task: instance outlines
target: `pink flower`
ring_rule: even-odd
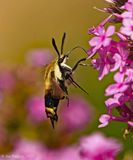
[[[116,157],[119,152],[122,148],[121,144],[114,139],[110,138],[107,138],[103,135],[99,133],[94,133],[94,134],[81,138],[80,143],[80,156],[82,160],[112,160],[116,159]]]
[[[111,37],[113,35],[115,31],[115,27],[113,26],[109,26],[107,29],[107,31],[105,31],[104,27],[100,25],[97,27],[97,29],[95,33],[94,33],[96,36],[97,37],[93,37],[89,42],[89,43],[92,48],[93,46],[95,50],[97,50],[101,47],[103,46],[104,47],[110,46],[109,45],[111,41],[110,35]]]
[[[133,19],[127,19],[129,18],[123,20],[123,26],[121,27],[120,32],[128,36],[130,36],[130,37],[133,41]]]
[[[3,91],[12,91],[14,89],[16,82],[15,78],[12,72],[13,71],[6,70],[6,69],[0,72],[0,89]]]
[[[124,5],[123,7],[122,5],[122,9],[124,9],[133,13],[133,1],[132,0],[128,0]]]
[[[102,80],[103,77],[111,72],[116,72],[114,77],[115,83],[108,86],[105,92],[107,96],[113,96],[108,99],[105,102],[107,109],[107,114],[103,114],[99,119],[101,123],[98,127],[103,127],[107,126],[110,121],[114,121],[125,122],[128,126],[129,131],[133,129],[133,102],[132,104],[133,98],[133,0],[105,0],[109,3],[109,7],[103,9],[103,12],[106,12],[110,14],[109,19],[104,20],[96,27],[91,28],[89,31],[90,34],[94,36],[89,42],[91,47],[88,51],[88,59],[93,58],[92,63],[95,69],[99,71],[98,80]],[[116,32],[116,36],[115,40],[110,37],[114,34],[114,30],[117,22],[119,24],[120,28],[118,32]],[[116,108],[118,112],[118,116],[115,116],[112,111]],[[108,27],[107,31],[105,33],[105,24],[112,24],[112,25]],[[96,55],[96,58],[93,57]]]
[[[94,67],[98,70],[99,70],[99,74],[98,79],[101,80],[102,80],[103,77],[109,73],[110,69],[110,65],[108,61],[108,55],[106,52],[105,54],[103,53],[99,55],[101,56],[100,57],[96,59],[92,60],[92,63]]]
[[[25,160],[23,156],[18,155],[14,155],[6,154],[7,155],[2,155],[0,156],[0,160]]]
[[[37,96],[33,96],[29,98],[26,105],[28,110],[28,115],[31,121],[35,123],[36,122],[40,122],[46,120],[47,116],[46,118],[46,114],[45,111],[44,106],[45,108],[44,103],[44,98],[42,97]]]
[[[16,156],[20,157],[20,160],[42,160],[46,159],[46,150],[44,146],[40,143],[36,141],[32,141],[24,139],[20,141],[17,142],[19,143],[16,143],[14,151],[13,150],[12,155],[16,155]]]
[[[131,128],[132,127],[133,117],[132,119],[133,111],[131,107],[132,106],[128,106],[127,107],[126,102],[130,101],[130,96],[127,95],[123,93],[118,93],[113,95],[115,96],[112,98],[107,99],[105,102],[105,103],[107,107],[107,113],[109,114],[103,114],[99,119],[99,121],[102,123],[98,126],[100,127],[104,127],[107,126],[109,122],[114,121],[124,122],[128,124]],[[119,115],[117,116],[113,116],[113,112],[112,112],[117,106],[117,110],[119,110]]]
[[[48,148],[47,153],[46,157],[47,155],[47,160],[80,160],[78,149],[78,146],[74,145],[73,146],[69,146],[61,148],[55,149],[49,149]]]
[[[95,59],[92,60],[92,63],[95,69],[96,68],[99,72],[99,77],[98,75],[99,80],[102,80],[104,76],[108,74],[110,72],[116,71],[120,66],[121,64],[121,58],[119,54],[117,53],[112,53],[108,50],[106,49],[108,48],[104,48],[100,50],[99,51],[99,58]]]
[[[105,101],[105,103],[108,108],[111,107],[112,108],[120,105],[121,103],[120,102],[120,98],[124,95],[121,93],[117,93],[119,94],[115,94],[113,98],[110,98]]]
[[[125,83],[132,83],[133,81],[133,68],[128,68],[130,69],[127,69],[125,73],[127,77],[126,77],[125,81],[127,82]]]
[[[127,50],[126,51],[125,46],[126,44],[122,42],[117,43],[117,42],[112,41],[110,45],[111,46],[105,47],[101,47],[103,48],[99,49],[99,57],[95,59],[92,60],[92,63],[95,69],[96,68],[99,72],[99,80],[103,80],[101,79],[106,75],[110,73],[108,72],[113,72],[119,69],[121,71],[123,71],[124,68],[127,63],[128,54],[129,54]]]
[[[47,49],[34,49],[30,51],[27,53],[27,60],[28,64],[32,64],[31,65],[36,67],[37,65],[37,67],[40,66],[42,67],[49,63],[52,59],[52,56],[49,50]]]
[[[129,11],[126,11],[124,12],[119,16],[123,19],[132,19],[133,17],[133,13]]]
[[[101,128],[107,126],[109,122],[110,118],[110,116],[106,114],[104,114],[100,116],[99,121],[102,123],[97,127]]]
[[[62,126],[64,130],[72,131],[76,129],[81,129],[82,127],[82,129],[86,126],[87,126],[90,121],[92,117],[92,112],[90,106],[83,98],[78,95],[72,95],[74,96],[70,97],[70,103],[68,107],[65,105],[64,104],[61,110],[61,118]]]
[[[125,83],[124,80],[124,73],[119,73],[119,72],[115,74],[114,78],[117,83],[109,85],[105,92],[106,92],[106,94],[107,96],[112,95],[114,94],[123,92],[127,90],[128,86],[129,85]]]

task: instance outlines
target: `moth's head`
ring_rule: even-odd
[[[64,41],[65,41],[66,33],[64,33],[62,37],[61,50],[59,51],[58,49],[54,38],[52,38],[52,44],[54,48],[55,49],[58,56],[57,62],[59,63],[57,64],[66,63],[67,60],[69,55],[70,55],[72,51],[78,48],[82,49],[87,55],[87,51],[83,48],[81,46],[77,46],[68,51],[66,54],[63,54]]]
[[[68,59],[68,55],[61,55],[58,59],[58,64],[65,63],[66,63],[66,62]]]

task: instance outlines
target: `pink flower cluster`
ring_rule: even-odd
[[[87,101],[80,96],[78,95],[72,95],[71,97],[70,95],[69,102],[70,100],[69,105],[69,107],[68,108],[66,102],[63,103],[61,108],[60,115],[61,128],[66,132],[70,132],[75,131],[82,129],[82,130],[89,124],[92,119],[92,114],[93,116],[91,105],[89,105]]]
[[[95,69],[98,70],[99,74],[98,79],[102,80],[104,76],[114,71],[114,83],[109,85],[105,91],[105,95],[110,97],[105,102],[107,109],[107,114],[102,115],[99,119],[101,123],[98,127],[105,127],[111,121],[117,121],[124,122],[128,124],[128,130],[133,129],[133,0],[106,0],[110,5],[102,11],[111,14],[105,19],[96,27],[89,29],[89,34],[93,35],[92,39],[89,41],[90,49],[88,50],[89,58],[92,57],[92,63]],[[117,110],[119,114],[118,116],[113,115],[113,109]],[[119,27],[116,27],[116,24],[118,24]],[[97,54],[96,58],[93,57]]]
[[[26,160],[24,159],[30,160],[34,159],[35,160],[46,160],[44,159],[51,160],[97,160],[114,160],[119,152],[121,151],[122,147],[120,143],[116,140],[111,138],[108,138],[103,135],[100,133],[93,133],[92,135],[88,135],[84,137],[81,138],[79,143],[68,146],[58,148],[54,149],[51,149],[47,147],[41,143],[37,141],[32,141],[24,139],[17,142],[15,146],[14,150],[11,154],[17,156],[15,157],[19,157],[19,160]]]
[[[116,158],[117,153],[121,150],[122,146],[114,139],[105,137],[100,133],[95,133],[89,136],[82,137],[80,140],[80,144],[79,147],[81,160],[115,160]]]

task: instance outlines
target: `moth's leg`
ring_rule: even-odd
[[[83,58],[78,61],[77,62],[72,69],[72,72],[74,72],[77,68],[80,63],[81,62],[86,60],[86,58]]]
[[[66,85],[65,87],[65,83],[64,80],[59,80],[58,78],[59,85],[60,87],[68,97],[68,91]]]
[[[80,63],[79,65],[87,67],[92,66],[92,64],[90,64]]]
[[[50,119],[53,129],[55,128],[55,120],[57,123],[58,119],[58,115],[56,114],[52,117],[50,117]]]
[[[69,80],[73,83],[71,84],[75,85],[87,94],[89,93],[87,92],[76,82],[75,82],[71,76],[70,74],[69,76]]]
[[[67,95],[66,100],[67,98],[67,107],[69,107],[69,97]]]

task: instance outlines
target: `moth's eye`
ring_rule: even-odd
[[[64,62],[63,61],[63,58],[59,58],[58,61],[60,63]]]

